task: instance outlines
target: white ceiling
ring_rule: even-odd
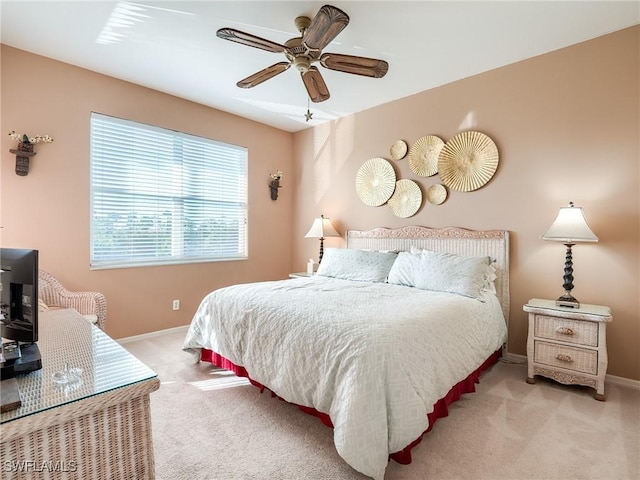
[[[135,83],[293,132],[463,78],[580,42],[640,23],[640,1],[496,1],[409,1],[151,1],[54,1],[0,0],[1,42],[8,45]],[[306,123],[307,94],[299,75],[293,68],[251,89],[241,89],[235,86],[237,81],[277,62],[285,60],[284,56],[219,39],[214,32],[221,27],[231,27],[280,43],[298,35],[294,23],[294,17],[305,15],[312,18],[325,2],[344,10],[350,17],[350,24],[323,51],[384,59],[389,63],[389,72],[383,79],[373,79],[320,68],[332,97],[323,103],[311,104],[312,120]]]

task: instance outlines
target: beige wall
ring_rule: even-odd
[[[511,303],[509,350],[520,355],[526,352],[527,318],[521,307],[530,297],[555,298],[561,294],[565,247],[560,244],[539,239],[554,219],[559,209],[572,201],[583,207],[590,225],[601,241],[596,244],[580,244],[574,247],[574,294],[582,303],[604,304],[612,307],[614,321],[608,327],[609,374],[640,380],[639,268],[640,226],[640,132],[639,109],[640,27],[636,27],[411,96],[337,121],[294,134],[296,176],[294,240],[294,268],[301,270],[309,256],[317,256],[317,241],[302,238],[314,217],[322,213],[332,218],[339,229],[366,229],[378,226],[394,227],[414,224],[434,227],[457,226],[475,229],[505,229],[511,232]],[[353,183],[358,169],[369,157],[389,157],[389,145],[402,138],[410,145],[422,135],[435,134],[446,140],[468,129],[483,131],[497,143],[501,159],[496,175],[483,189],[468,193],[452,192],[443,206],[424,205],[414,217],[406,219],[395,218],[387,206],[367,207],[357,197]],[[398,177],[416,180],[424,190],[438,181],[438,177],[420,178],[411,172],[406,158],[393,164]],[[342,246],[342,239],[328,239],[325,246]]]
[[[0,245],[7,247],[37,248],[40,252],[40,266],[56,276],[70,289],[98,290],[106,295],[108,303],[108,333],[117,338],[188,324],[201,299],[212,289],[229,284],[286,277],[291,268],[292,216],[292,177],[287,175],[292,169],[292,134],[142,87],[11,48],[3,45],[1,51],[1,141]],[[177,130],[247,147],[249,152],[249,260],[245,261],[91,271],[89,267],[89,120],[93,111]],[[34,134],[48,134],[56,139],[52,144],[37,144],[28,177],[15,176],[15,156],[8,151],[17,145],[6,133],[11,130]],[[285,171],[278,201],[270,201],[269,173],[278,169]],[[181,299],[181,310],[174,312],[171,308],[173,299]]]
[[[303,270],[308,257],[317,257],[318,241],[303,238],[314,217],[322,213],[332,218],[339,230],[418,224],[434,227],[455,226],[477,229],[508,229],[511,235],[511,309],[509,351],[525,354],[526,318],[521,306],[530,297],[555,298],[561,293],[564,246],[539,240],[559,209],[571,201],[584,208],[590,225],[601,241],[574,247],[575,295],[581,302],[611,305],[615,320],[608,328],[610,361],[609,374],[640,380],[640,256],[640,150],[639,89],[640,27],[636,27],[444,86],[317,127],[291,134],[135,85],[3,46],[1,50],[1,132],[14,130],[54,136],[55,143],[37,146],[31,172],[26,178],[14,175],[15,157],[7,151],[16,144],[3,132],[1,136],[0,243],[4,246],[39,248],[42,265],[70,287],[104,291],[109,303],[108,333],[117,338],[187,324],[205,293],[226,284],[286,277],[291,270]],[[89,271],[89,113],[93,110],[249,147],[250,260],[243,262]],[[468,128],[481,131],[493,138],[501,153],[499,169],[489,184],[474,193],[452,192],[443,206],[424,205],[417,215],[408,219],[395,218],[386,206],[375,208],[364,206],[355,194],[354,177],[361,164],[371,157],[389,157],[390,143],[402,138],[410,144],[422,135],[437,134],[445,140]],[[286,173],[277,203],[268,199],[268,174],[279,168]],[[394,163],[398,177],[414,179],[425,189],[439,178],[418,178],[409,170],[406,159]],[[171,300],[179,297],[183,305],[179,312],[171,312]],[[342,246],[342,239],[326,239],[326,246]]]

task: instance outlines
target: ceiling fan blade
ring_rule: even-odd
[[[241,88],[251,88],[285,71],[292,65],[288,62],[279,62],[264,69],[244,79],[239,81],[236,85]]]
[[[310,99],[315,103],[319,103],[329,99],[330,95],[323,78],[317,67],[313,66],[309,68],[309,70],[301,75]]]
[[[339,9],[330,5],[324,5],[318,12],[304,33],[303,42],[310,50],[321,50],[333,40],[349,23],[349,17],[346,13]]]
[[[330,53],[326,53],[320,57],[320,64],[329,69],[354,74],[376,78],[381,78],[385,76],[388,70],[388,63],[382,60],[364,57]]]
[[[281,53],[287,51],[286,47],[282,45],[260,37],[244,32],[230,28],[222,28],[217,31],[216,34],[219,38],[231,41],[275,53]]]

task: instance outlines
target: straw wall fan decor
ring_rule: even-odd
[[[408,218],[417,213],[422,203],[422,193],[418,184],[412,180],[406,179],[401,179],[396,182],[395,191],[388,201],[389,207],[395,216],[403,218]]]
[[[417,140],[412,146],[409,152],[408,164],[412,172],[421,177],[429,177],[438,173],[438,161],[439,155],[445,144],[443,140],[434,135],[426,135]]]
[[[356,176],[356,191],[362,202],[369,206],[379,206],[385,204],[394,192],[395,189],[396,175],[392,165],[386,160],[382,158],[373,158],[366,161],[359,169]]]
[[[421,184],[407,179],[396,179],[396,173],[392,164],[383,158],[373,158],[365,162],[358,171],[356,177],[356,191],[361,201],[369,206],[380,206],[387,203],[394,215],[405,218],[415,215],[422,205],[423,197],[432,205],[441,205],[448,197],[447,189],[462,192],[469,192],[480,188],[489,182],[496,172],[499,161],[499,155],[496,145],[487,135],[476,131],[464,131],[445,142],[436,135],[426,135],[416,140],[410,148],[404,140],[397,140],[391,146],[389,152],[391,160],[399,161],[408,155],[408,163],[410,171],[419,177],[431,177],[438,174],[442,183],[431,184],[423,195]]]
[[[475,131],[468,131],[459,133],[446,142],[439,155],[438,162],[438,172],[443,183],[450,189],[463,192],[476,190],[485,185],[495,174],[499,160],[498,150],[494,142],[485,134]]]

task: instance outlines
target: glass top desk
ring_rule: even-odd
[[[73,310],[67,309],[41,312],[39,316],[39,347],[42,358],[43,369],[16,377],[22,403],[19,408],[2,413],[0,417],[0,467],[7,478],[26,478],[103,479],[112,478],[151,479],[155,478],[149,402],[149,394],[159,388],[159,381],[156,374],[107,335]],[[62,385],[54,381],[53,375],[63,369],[82,368],[77,380]]]

